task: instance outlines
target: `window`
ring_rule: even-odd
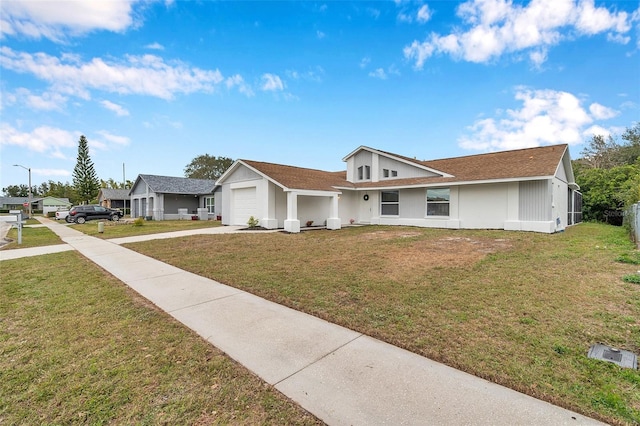
[[[389,173],[389,169],[383,169],[383,177],[388,178],[390,176]]]
[[[436,189],[427,189],[427,216],[449,216],[450,196],[450,192],[449,188],[438,188]]]
[[[366,166],[361,166],[357,168],[358,176],[358,180],[369,180],[371,179],[370,166],[364,165]]]
[[[215,213],[215,198],[213,197],[206,197],[205,200],[205,207],[206,207],[209,214],[211,214]]]
[[[397,177],[398,176],[398,172],[396,170],[392,170],[391,172],[391,176],[393,177]]]
[[[399,215],[399,191],[381,191],[381,215]]]

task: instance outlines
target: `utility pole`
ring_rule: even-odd
[[[31,168],[29,168],[19,164],[15,164],[12,166],[15,166],[20,167],[28,171],[28,213],[30,219],[32,216],[32,195],[31,174]]]

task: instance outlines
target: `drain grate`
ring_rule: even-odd
[[[591,346],[588,353],[588,357],[591,358],[614,363],[622,367],[628,368],[637,369],[637,356],[631,352],[611,347],[601,344],[596,344]]]

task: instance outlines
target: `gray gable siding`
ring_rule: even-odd
[[[245,181],[252,180],[261,179],[262,177],[257,173],[245,166],[241,164],[229,175],[225,178],[224,183],[226,184]]]

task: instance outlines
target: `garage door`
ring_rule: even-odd
[[[247,225],[247,222],[251,216],[257,217],[256,194],[256,187],[234,189],[232,198],[233,200],[233,225]]]

